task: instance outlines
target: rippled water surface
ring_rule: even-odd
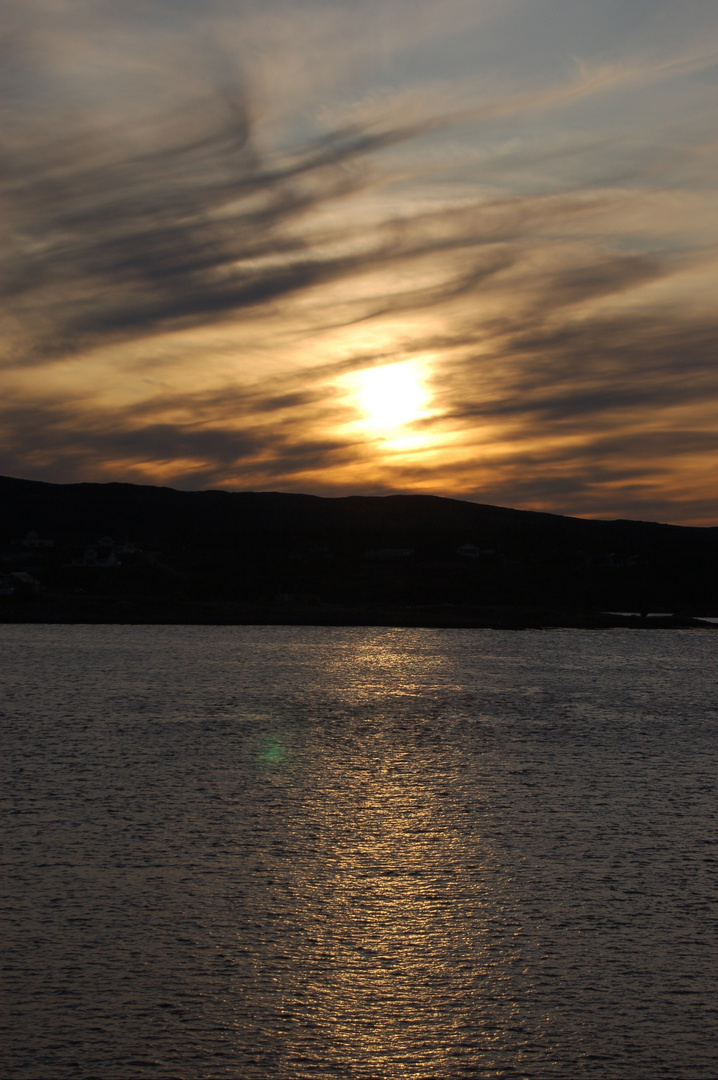
[[[2,626],[0,680],[6,819],[1,1077],[14,1078],[372,1077],[702,1078],[718,1075],[718,999],[716,819],[718,635],[709,631],[601,631],[511,632],[350,628]]]

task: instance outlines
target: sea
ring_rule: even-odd
[[[717,873],[718,633],[698,630],[575,630],[519,631],[373,628],[2,625],[0,629],[0,702],[4,821],[1,1076],[4,1080],[286,1078],[608,1078],[708,1078],[718,1076],[718,878]]]

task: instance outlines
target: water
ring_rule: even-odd
[[[716,785],[718,698],[718,636],[708,631],[599,631],[511,632],[403,629],[1,626],[0,683],[7,821],[1,1074],[2,1078],[235,1078],[372,1077],[702,1078],[718,1075],[718,964],[716,960]]]

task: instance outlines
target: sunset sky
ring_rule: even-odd
[[[0,473],[59,482],[120,480],[192,488],[298,491],[327,495],[421,492],[579,515],[718,525],[718,8],[712,0],[214,0],[27,0],[3,3],[3,303],[0,384]]]

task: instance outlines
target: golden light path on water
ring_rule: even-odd
[[[447,760],[441,736],[429,719],[411,716],[411,706],[437,677],[446,676],[439,658],[424,656],[421,668],[392,643],[383,649],[373,640],[352,650],[352,691],[359,709],[373,711],[349,746],[318,754],[311,772],[322,780],[305,798],[297,819],[286,820],[286,844],[297,853],[306,845],[306,819],[313,821],[310,836],[316,844],[310,858],[292,861],[294,904],[309,914],[292,967],[305,973],[282,997],[281,1012],[290,1017],[303,1010],[331,1045],[333,1066],[341,1062],[348,1075],[377,1078],[452,1076],[472,1047],[488,1055],[518,1012],[507,986],[510,977],[490,940],[496,923],[509,934],[509,964],[513,960],[511,939],[523,937],[521,918],[507,910],[512,901],[491,881],[500,858],[487,838],[481,838],[486,878],[477,890],[483,872],[476,856],[477,838],[466,815],[465,792],[452,790],[452,771],[471,764]],[[266,781],[280,788],[284,769],[293,772],[292,733],[279,728],[261,746],[260,757]],[[479,1015],[493,1001],[494,1011],[477,1040],[471,1002]],[[551,1042],[551,1016],[534,1018]],[[306,1056],[307,1074],[328,1062]],[[410,715],[396,721],[396,707]],[[422,751],[409,744],[418,737]]]

